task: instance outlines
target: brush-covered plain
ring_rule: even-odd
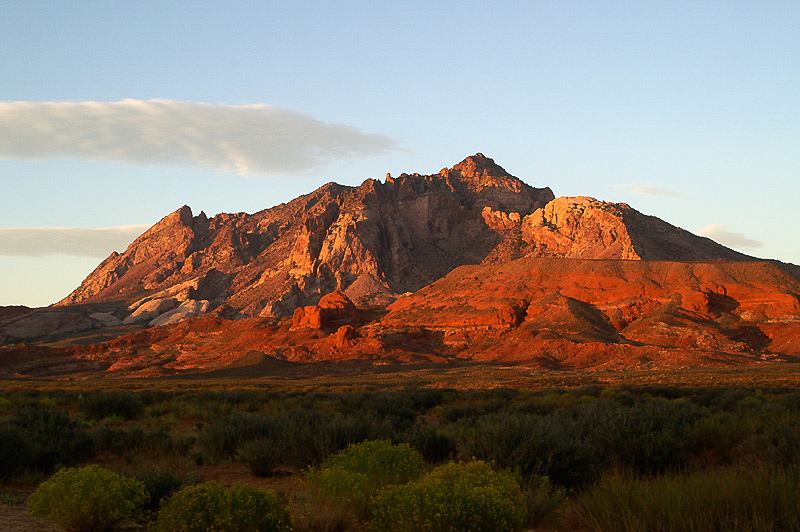
[[[121,474],[141,491],[135,507],[103,499],[104,515],[115,515],[114,523],[70,525],[70,530],[112,530],[118,526],[148,531],[180,529],[186,506],[218,509],[207,517],[223,530],[365,531],[370,530],[583,530],[587,531],[682,530],[800,530],[800,391],[793,387],[718,385],[597,384],[559,387],[472,389],[364,385],[284,387],[221,380],[213,382],[160,381],[136,388],[128,382],[73,383],[5,381],[0,392],[0,511],[30,502],[29,509],[57,506],[58,481],[81,472],[95,489],[106,477],[126,486]],[[87,516],[49,516],[73,523]]]

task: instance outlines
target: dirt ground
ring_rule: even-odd
[[[8,505],[4,504],[0,504],[0,529],[4,532],[63,532],[60,527],[44,519],[34,517],[28,514],[25,504],[14,504]]]

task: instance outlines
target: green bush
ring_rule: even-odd
[[[465,464],[451,463],[438,467],[422,479],[405,485],[390,486],[380,491],[373,500],[373,514],[372,526],[374,530],[389,532],[499,532],[520,530],[527,520],[525,498],[514,474],[508,471],[495,472],[486,462],[476,461]]]
[[[585,422],[577,420],[565,407],[548,416],[525,414],[500,413],[471,420],[461,420],[457,427],[462,455],[490,462],[503,469],[510,468],[517,470],[524,479],[546,476],[556,484],[569,488],[583,486],[596,478],[601,458],[595,453],[583,434]]]
[[[389,440],[378,440],[353,444],[331,457],[317,470],[312,470],[307,477],[311,495],[317,502],[326,501],[336,502],[347,507],[359,516],[364,516],[368,513],[370,497],[379,489],[385,486],[406,483],[417,478],[423,473],[424,467],[422,456],[408,444],[393,445]]]
[[[144,521],[151,519],[156,513],[163,499],[171,495],[187,484],[186,479],[182,476],[170,471],[166,471],[157,467],[153,467],[139,472],[135,477],[144,484],[147,498],[140,507],[141,515]]]
[[[267,477],[273,475],[276,466],[279,453],[275,442],[267,439],[258,439],[242,444],[239,448],[237,456],[248,468],[252,474],[258,477]]]
[[[222,418],[204,428],[200,435],[199,442],[202,448],[211,456],[215,458],[234,458],[241,444],[257,439],[276,438],[280,430],[278,422],[274,419],[259,415],[242,413],[237,413]]]
[[[256,488],[243,484],[236,484],[227,490],[215,481],[209,481],[198,485],[184,488],[176,493],[164,502],[153,530],[157,532],[288,532],[292,530],[290,514],[274,492]]]
[[[404,435],[403,439],[422,454],[425,461],[432,463],[437,463],[444,462],[454,457],[457,451],[456,440],[450,433],[443,430],[439,427],[422,423],[417,423]]]
[[[10,428],[18,432],[25,446],[16,455],[20,461],[19,468],[48,473],[52,471],[58,466],[66,466],[94,456],[95,452],[95,441],[85,429],[65,412],[39,407],[25,407],[16,412],[9,421]]]
[[[800,515],[797,502],[800,498],[800,476],[798,470],[778,471],[754,470],[711,470],[688,475],[672,474],[650,479],[617,473],[607,476],[590,491],[577,498],[574,511],[575,529],[589,529],[599,532],[724,532],[747,531],[752,532],[793,531],[800,530]]]
[[[595,450],[595,454],[603,457],[609,466],[622,466],[643,474],[661,473],[671,469],[675,469],[685,466],[688,456],[688,436],[692,428],[702,416],[698,409],[689,403],[677,401],[657,400],[637,403],[629,407],[609,402],[600,402],[582,405],[574,413],[580,421],[579,425],[585,429],[585,438]]]
[[[32,515],[45,517],[58,523],[68,532],[100,532],[106,530],[121,519],[132,514],[135,508],[144,502],[146,498],[145,489],[143,483],[108,470],[94,464],[83,468],[61,469],[49,480],[41,484],[28,500],[28,508]]]
[[[30,444],[18,430],[12,427],[7,426],[5,427],[0,427],[0,480],[7,479],[13,477],[31,464],[32,458],[31,454],[32,450]]]
[[[129,392],[96,392],[82,396],[79,402],[80,408],[84,416],[88,419],[100,420],[107,417],[116,416],[129,420],[139,417],[144,409],[144,403],[136,394]]]

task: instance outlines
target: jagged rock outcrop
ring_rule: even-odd
[[[589,198],[555,198],[549,188],[534,188],[508,173],[488,157],[479,153],[433,175],[406,174],[380,181],[369,179],[356,188],[330,183],[290,202],[250,215],[244,213],[194,216],[187,205],[164,218],[130,245],[123,254],[111,254],[62,304],[117,300],[129,305],[140,299],[176,299],[178,305],[186,301],[208,301],[208,310],[224,304],[245,316],[291,316],[296,308],[313,305],[324,295],[338,289],[362,305],[386,305],[404,293],[416,291],[461,265],[504,262],[525,256],[662,260],[742,260],[748,257],[636,211],[626,205],[602,202]],[[163,311],[149,317],[155,320]]]
[[[179,300],[209,300],[212,307],[223,303],[250,316],[291,316],[295,308],[316,303],[324,295],[336,289],[350,293],[361,303],[386,304],[401,294],[421,288],[460,265],[481,262],[504,238],[485,222],[482,212],[485,206],[498,211],[512,210],[524,217],[554,198],[550,189],[530,187],[480,153],[434,175],[404,174],[381,182],[369,179],[357,188],[330,183],[291,202],[253,214],[221,214],[209,219],[202,213],[195,218],[187,205],[164,218],[129,246],[123,254],[111,254],[61,305],[120,299],[127,304],[162,291]],[[179,298],[173,287],[190,285],[192,292]]]

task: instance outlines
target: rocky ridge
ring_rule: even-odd
[[[401,294],[423,287],[460,265],[480,262],[504,237],[485,223],[481,212],[484,207],[528,215],[554,198],[549,188],[536,189],[513,177],[487,157],[478,154],[434,175],[404,174],[381,182],[369,179],[356,188],[329,183],[305,197],[253,214],[221,214],[210,219],[203,213],[195,217],[187,205],[170,214],[132,243],[123,254],[113,253],[69,296],[58,304],[62,306],[118,299],[130,307],[143,298],[158,299],[175,296],[178,301],[204,300],[227,305],[249,316],[290,316],[297,307],[316,303],[323,294],[342,289],[360,303],[387,303]]]

